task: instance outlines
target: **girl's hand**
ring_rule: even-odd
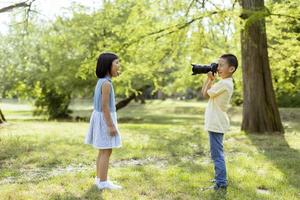
[[[216,78],[215,77],[211,71],[207,73],[208,79],[212,81]]]
[[[108,127],[109,131],[109,132],[112,137],[117,135],[117,131],[115,127],[116,126],[110,126]]]

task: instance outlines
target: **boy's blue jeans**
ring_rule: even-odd
[[[211,157],[214,163],[215,175],[215,179],[217,186],[227,186],[226,169],[225,161],[224,157],[223,144],[223,133],[218,133],[210,131],[209,130],[210,149],[211,153]]]

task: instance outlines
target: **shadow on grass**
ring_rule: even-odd
[[[46,168],[50,170],[59,166],[65,167],[73,163],[71,159],[72,154],[68,155],[71,157],[66,156],[69,154],[62,154],[60,149],[54,146],[53,147],[53,143],[60,144],[64,144],[63,149],[65,149],[77,145],[77,150],[79,145],[85,145],[78,143],[76,140],[73,144],[71,140],[65,142],[63,137],[61,140],[55,140],[49,137],[41,140],[37,140],[33,138],[28,138],[17,136],[10,136],[6,137],[0,137],[0,182],[2,178],[6,178],[12,176],[17,180],[13,182],[19,182],[21,177],[23,173],[24,166],[26,170],[30,165],[37,169],[37,170]],[[38,173],[33,170],[33,177],[39,177]],[[22,180],[21,182],[31,182],[35,180],[29,180],[27,181]],[[3,173],[4,170],[10,173]]]
[[[276,167],[283,173],[284,173],[290,185],[296,188],[300,188],[300,151],[295,149],[290,148],[290,147],[283,135],[266,135],[252,134],[248,134],[248,136],[251,140],[254,145],[258,147],[258,148],[269,160],[273,162]]]
[[[237,182],[232,181],[232,178],[229,182],[228,186],[226,191],[222,190],[216,191],[212,189],[207,189],[201,190],[198,192],[198,196],[203,198],[199,198],[199,199],[212,200],[230,200],[234,199],[241,200],[258,200],[256,199],[263,200],[267,200],[274,199],[268,195],[262,195],[257,193],[256,188],[247,187],[242,186]]]
[[[183,116],[177,115],[171,116],[151,115],[147,115],[149,116],[145,116],[127,117],[119,117],[118,122],[121,123],[134,123],[153,124],[172,125],[174,124],[179,125],[187,125],[193,122],[197,122],[204,119],[203,118],[202,116]]]
[[[80,199],[95,200],[103,200],[102,191],[98,189],[98,188],[94,185],[90,187],[84,194]]]
[[[211,192],[209,196],[208,197],[209,200],[224,200],[229,199],[227,200],[231,199],[227,197],[227,192],[226,190],[224,191],[215,191]]]
[[[93,185],[81,196],[75,196],[75,195],[71,193],[57,194],[52,195],[49,199],[54,200],[103,200],[102,193],[97,187]]]
[[[151,139],[155,140],[157,145],[154,147],[152,147],[154,152],[158,150],[166,152],[167,155],[170,155],[167,158],[169,165],[175,165],[187,171],[192,172],[199,172],[202,168],[201,164],[195,162],[197,158],[204,157],[208,156],[204,149],[203,144],[206,143],[197,128],[192,128],[185,130],[181,133],[176,133],[176,136],[173,136],[171,132],[166,134],[159,134],[151,135]]]

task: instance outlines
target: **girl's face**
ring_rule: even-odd
[[[119,59],[115,59],[112,63],[111,74],[112,77],[117,77],[119,74],[119,68],[120,64],[119,63]]]

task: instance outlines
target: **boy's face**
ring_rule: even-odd
[[[112,77],[117,77],[119,74],[119,70],[120,64],[119,63],[119,59],[115,59],[112,63],[111,74]]]
[[[226,59],[222,58],[220,58],[218,62],[218,67],[217,72],[218,70],[218,74],[222,79],[226,78],[231,77],[235,69],[235,67],[234,66],[230,66],[227,61]]]

